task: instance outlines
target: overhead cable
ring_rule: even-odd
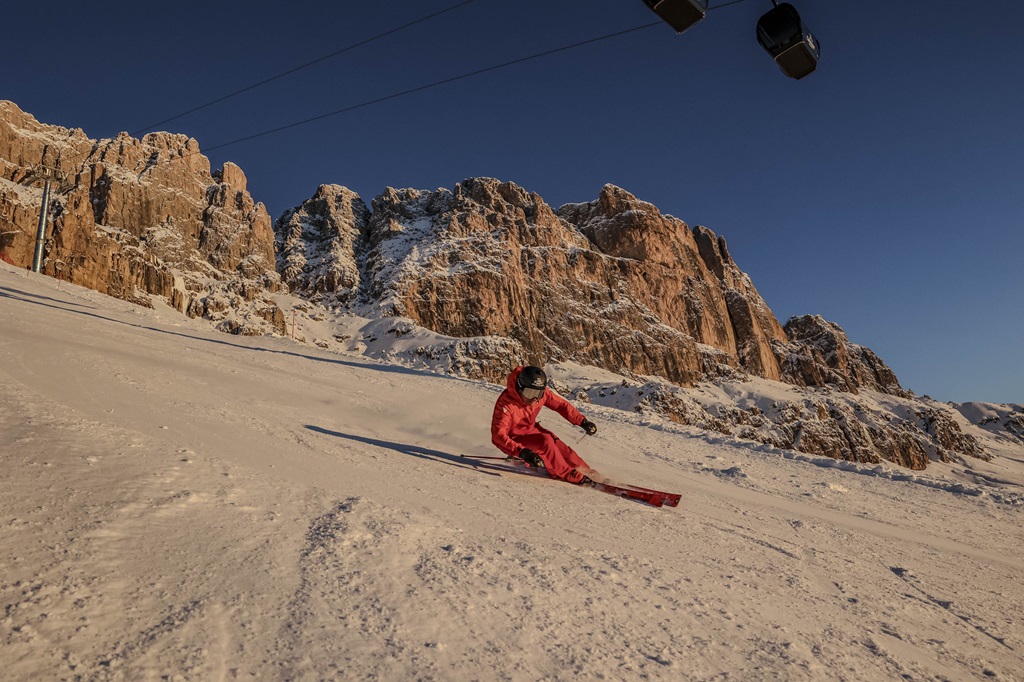
[[[602,41],[663,24],[658,21],[538,53],[481,69],[476,70],[409,89],[302,120],[205,148],[207,152],[265,136],[380,103],[454,82],[541,58],[586,45]]]
[[[290,69],[188,110],[163,120],[151,124],[130,133],[133,137],[164,124],[178,119],[234,97],[324,61],[398,32],[437,17],[474,2],[474,0],[465,0],[461,2],[374,36]]]
[[[208,152],[273,134],[394,99],[465,79],[573,49],[661,25],[661,20],[560,47],[548,50],[524,57],[409,89],[302,120],[280,126],[230,141],[207,147],[203,150]],[[734,0],[723,4],[708,8],[708,12],[748,1],[746,0]]]

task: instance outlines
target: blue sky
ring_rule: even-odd
[[[780,320],[806,313],[821,314],[884,358],[906,388],[943,400],[1024,403],[1024,90],[1024,7],[1014,0],[973,3],[914,0],[873,4],[817,0],[794,2],[823,47],[818,71],[799,82],[785,78],[753,38],[756,20],[772,6],[769,0],[751,0],[709,12],[707,19],[681,36],[660,25],[210,152],[215,168],[230,159],[246,171],[250,192],[276,216],[312,195],[321,183],[345,184],[369,201],[386,186],[436,189],[475,175],[512,180],[555,204],[593,200],[604,183],[617,184],[690,224],[704,224],[722,236]],[[131,132],[453,4],[459,0],[316,3],[298,0],[266,7],[239,2],[95,3],[68,8],[36,3],[7,7],[0,98],[10,99],[45,123],[83,128],[92,138]],[[528,55],[657,21],[641,0],[476,0],[451,12],[160,127],[195,137],[203,148]]]

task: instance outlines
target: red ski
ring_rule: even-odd
[[[677,507],[681,499],[681,494],[677,493],[671,493],[645,488],[639,486],[623,484],[607,484],[610,485],[617,485],[622,488],[629,489],[653,495],[661,496],[665,505],[672,507]]]
[[[681,494],[654,490],[637,486],[592,480],[591,484],[585,486],[613,495],[629,499],[640,501],[655,507],[661,507],[665,505],[672,507],[677,507],[681,499]],[[494,456],[461,455],[468,458],[488,460],[499,460],[507,464],[532,470],[522,460],[512,457]],[[604,477],[593,470],[592,472],[600,478]]]
[[[591,481],[591,483],[583,485],[606,493],[625,498],[640,501],[655,507],[662,507],[666,502],[664,494],[652,491],[646,491],[610,484]]]

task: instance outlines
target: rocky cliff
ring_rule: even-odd
[[[52,222],[45,245],[43,272],[141,305],[151,305],[150,296],[160,296],[180,312],[217,321],[227,331],[256,334],[284,328],[283,314],[265,295],[281,286],[274,264],[272,221],[263,205],[255,202],[247,191],[245,174],[232,163],[213,173],[194,138],[157,132],[136,140],[123,132],[114,139],[92,140],[82,131],[42,124],[10,102],[0,101],[0,252],[12,263],[26,267],[32,263],[41,198],[41,178],[45,169],[54,179],[49,209]]]
[[[869,350],[851,343],[840,328],[816,316],[794,318],[783,329],[746,274],[733,262],[725,240],[704,227],[691,227],[617,187],[606,185],[595,201],[552,208],[538,195],[508,182],[472,177],[450,190],[422,191],[390,188],[372,200],[372,213],[359,196],[340,186],[321,186],[310,200],[284,214],[275,225],[279,272],[290,287],[320,302],[353,310],[370,306],[369,316],[406,316],[427,329],[454,337],[498,336],[516,340],[535,363],[569,360],[627,373],[656,375],[684,385],[738,371],[802,386],[831,386],[852,393],[863,387],[904,396],[894,374]]]
[[[784,331],[789,340],[789,344],[774,344],[773,348],[782,371],[782,380],[800,386],[831,386],[845,392],[856,394],[861,389],[870,389],[893,395],[906,397],[908,393],[901,387],[895,375],[887,365],[870,349],[850,342],[845,332],[837,325],[815,315],[807,315],[792,318],[785,324]]]
[[[407,319],[382,333],[406,337],[416,326],[456,339],[485,339],[486,357],[476,356],[465,341],[416,348],[415,355],[423,362],[451,357],[445,369],[497,381],[515,364],[527,360],[537,364],[571,362],[605,368],[624,377],[622,386],[598,389],[619,408],[660,413],[675,421],[779,447],[866,463],[885,460],[919,470],[933,460],[950,461],[961,455],[986,457],[976,438],[963,432],[951,410],[918,401],[900,386],[893,372],[869,349],[851,342],[840,327],[817,316],[796,317],[781,326],[746,274],[734,263],[724,239],[702,226],[692,228],[615,186],[605,186],[595,201],[552,208],[540,197],[512,183],[473,177],[448,190],[388,189],[367,205],[351,191],[339,186],[321,186],[312,198],[277,221],[278,266],[286,284],[324,306],[369,317]],[[679,386],[741,386],[755,378],[790,385],[772,401],[734,395],[729,399],[704,401]],[[560,388],[582,401],[594,399],[587,387],[565,384]]]
[[[474,177],[448,191],[387,190],[372,201],[372,210],[345,188],[322,186],[311,200],[284,215],[276,224],[280,267],[284,280],[294,289],[325,297],[337,305],[373,305],[379,314],[407,316],[423,327],[454,337],[499,336],[517,340],[534,362],[570,360],[638,373],[661,375],[684,385],[735,368],[777,380],[782,374],[771,343],[787,344],[789,339],[746,275],[732,262],[724,241],[705,228],[691,228],[619,188],[606,185],[596,201],[553,209],[539,196],[510,183]]]
[[[92,141],[81,131],[42,124],[9,102],[0,102],[0,258],[22,267],[31,263],[40,201],[39,171],[50,168],[56,180],[43,268],[45,273],[147,306],[158,296],[184,314],[209,318],[222,330],[245,334],[286,333],[284,315],[270,295],[287,287],[298,298],[288,311],[304,323],[297,339],[321,346],[498,382],[518,363],[595,366],[621,377],[606,387],[565,384],[558,388],[581,401],[592,400],[783,448],[862,462],[890,461],[913,468],[962,456],[987,457],[977,438],[961,428],[977,412],[979,426],[1014,441],[1022,440],[1021,409],[976,405],[962,414],[904,391],[891,370],[871,350],[851,342],[841,328],[817,316],[796,317],[782,326],[730,254],[726,241],[703,226],[692,227],[613,185],[603,187],[595,200],[552,208],[538,195],[509,182],[472,177],[447,190],[387,189],[368,204],[348,189],[329,184],[271,224],[265,208],[247,193],[245,174],[233,163],[213,172],[194,139],[166,133]]]

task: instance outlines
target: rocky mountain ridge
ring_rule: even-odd
[[[231,162],[214,172],[194,139],[168,133],[151,133],[138,140],[123,132],[113,139],[90,140],[82,130],[42,124],[11,102],[0,101],[0,218],[3,222],[0,250],[8,261],[25,266],[32,262],[41,196],[39,180],[26,187],[28,179],[46,169],[54,178],[50,206],[51,224],[45,248],[44,273],[141,305],[151,305],[150,296],[160,296],[181,313],[218,322],[225,331],[254,334],[284,331],[284,316],[267,294],[282,288],[274,266],[273,235],[269,213],[247,191],[245,174]]]
[[[597,392],[621,410],[649,411],[682,423],[779,447],[867,463],[886,461],[921,470],[932,460],[953,461],[959,456],[986,457],[976,437],[962,432],[960,417],[930,400],[926,405],[900,386],[893,372],[869,349],[851,342],[840,327],[817,316],[800,316],[780,325],[749,279],[731,259],[725,240],[704,227],[689,227],[615,186],[605,186],[596,201],[552,209],[538,196],[511,183],[472,177],[449,191],[387,190],[372,201],[372,211],[354,192],[339,186],[320,186],[312,199],[284,214],[275,225],[280,270],[286,283],[328,309],[367,317],[409,320],[398,336],[422,327],[455,339],[497,338],[507,343],[499,352],[492,343],[476,364],[460,363],[461,374],[497,381],[520,359],[555,367],[565,362],[602,367],[617,374],[622,385],[606,384]],[[793,388],[768,404],[749,396],[707,404],[684,387],[740,385],[751,379],[781,382]],[[408,363],[437,361],[438,355],[463,353],[453,347],[438,353],[436,343],[416,347],[401,359]],[[558,388],[581,402],[594,400],[593,387],[563,383]]]
[[[775,446],[863,462],[889,461],[920,470],[930,461],[988,456],[960,413],[914,397],[872,351],[851,342],[841,328],[815,315],[792,318],[783,327],[730,254],[725,240],[703,226],[690,227],[616,186],[605,186],[594,201],[552,208],[538,195],[509,182],[471,177],[449,190],[387,189],[369,203],[344,187],[322,184],[308,201],[284,213],[272,226],[265,208],[248,195],[244,173],[231,162],[213,173],[194,140],[165,133],[92,141],[82,132],[41,124],[9,102],[0,102],[0,254],[20,267],[30,263],[41,193],[25,179],[39,165],[56,169],[68,178],[50,205],[55,217],[46,246],[45,273],[147,306],[157,296],[185,315],[207,318],[229,333],[292,335],[326,349],[358,353],[473,378],[501,381],[508,369],[524,361],[556,367],[574,363],[604,368],[619,377],[607,386],[561,384],[559,388],[582,402],[615,396],[614,407],[661,415],[674,421]],[[786,387],[775,400],[763,400],[769,385]],[[707,390],[729,394],[728,400],[701,400]],[[755,383],[762,397],[735,387]],[[1005,415],[1009,434],[1016,410]]]
[[[321,186],[310,200],[286,212],[275,224],[278,268],[290,289],[334,309],[409,318],[422,327],[453,337],[498,336],[516,341],[534,362],[573,361],[631,373],[658,375],[683,385],[739,371],[801,386],[833,386],[855,394],[861,387],[906,396],[892,371],[870,350],[850,342],[841,328],[816,316],[802,316],[781,326],[748,277],[732,260],[725,240],[702,226],[692,228],[615,186],[605,185],[596,201],[551,208],[539,196],[509,182],[471,177],[450,190],[425,191],[388,189],[372,201],[372,212],[357,194],[341,186]],[[494,378],[507,369],[496,366]]]

